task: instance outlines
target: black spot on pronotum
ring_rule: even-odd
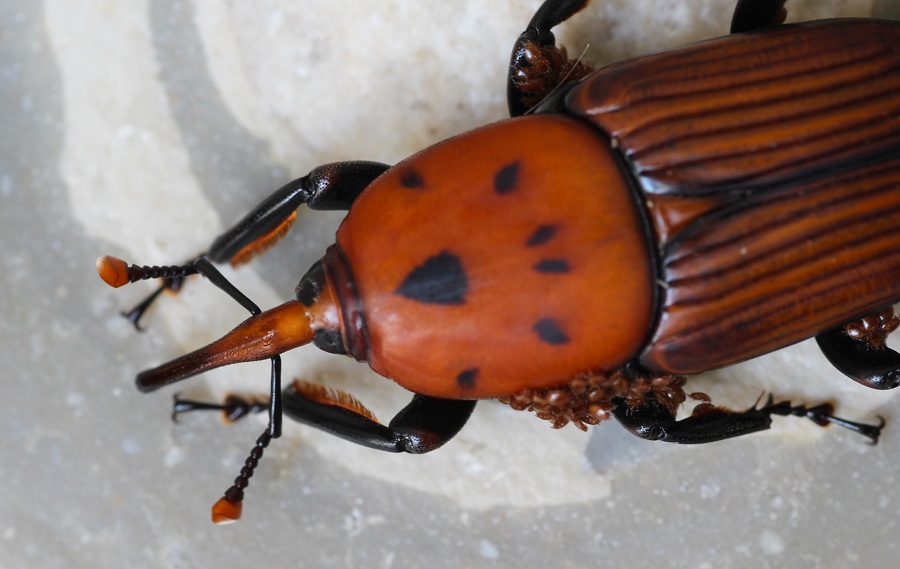
[[[400,182],[403,187],[411,189],[419,189],[424,187],[425,183],[423,176],[417,171],[413,169],[407,169],[401,176]]]
[[[551,259],[545,259],[540,261],[533,266],[534,270],[541,273],[565,273],[570,272],[571,268],[567,260],[556,258]]]
[[[395,292],[400,295],[413,300],[429,304],[452,305],[464,304],[468,285],[468,279],[459,257],[448,251],[443,251],[429,258],[421,264],[410,271]]]
[[[561,328],[558,322],[551,318],[544,318],[537,321],[533,327],[533,329],[538,335],[543,342],[553,345],[561,345],[569,342],[569,337]]]
[[[501,195],[511,193],[517,189],[519,180],[520,161],[514,161],[500,169],[494,176],[494,188],[495,192]]]
[[[545,244],[555,236],[558,230],[558,226],[554,225],[544,224],[538,226],[536,230],[532,233],[526,241],[526,246],[533,247]]]
[[[479,372],[479,368],[470,368],[459,373],[456,379],[457,383],[461,388],[468,389],[474,387]]]

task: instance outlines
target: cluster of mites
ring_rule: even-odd
[[[596,373],[582,374],[564,385],[555,388],[542,390],[527,390],[497,399],[501,402],[510,405],[513,409],[532,411],[537,417],[551,422],[553,428],[560,428],[571,423],[586,432],[588,425],[595,425],[610,418],[612,410],[622,404],[632,407],[640,406],[649,398],[655,398],[673,413],[687,399],[683,387],[686,381],[684,377],[667,374],[648,378],[629,378],[620,370],[605,374]],[[700,393],[691,396],[706,400]]]
[[[517,410],[533,411],[539,418],[552,422],[553,428],[560,428],[570,423],[585,431],[588,425],[594,425],[611,417],[611,411],[621,403],[633,408],[642,405],[648,397],[654,397],[674,415],[678,407],[685,401],[687,396],[683,388],[687,378],[668,374],[650,378],[628,378],[621,370],[606,374],[594,373],[581,375],[565,385],[553,389],[537,390],[527,390],[497,399]],[[896,316],[892,307],[887,307],[844,327],[847,334],[854,338],[868,342],[876,349],[884,346],[888,335],[900,327],[900,319]],[[702,402],[693,412],[694,416],[714,408],[705,394],[692,392],[689,396]]]

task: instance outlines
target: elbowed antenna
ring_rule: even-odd
[[[117,288],[129,283],[161,277],[164,282],[151,296],[126,315],[138,328],[137,321],[152,301],[166,288],[178,288],[183,277],[200,273],[252,313],[249,318],[219,340],[205,347],[157,367],[139,374],[136,381],[139,390],[147,392],[211,369],[234,363],[270,359],[272,364],[269,406],[269,424],[256,443],[234,483],[213,507],[212,518],[215,523],[226,523],[240,519],[244,491],[265,449],[271,440],[280,436],[282,415],[281,400],[281,353],[312,341],[314,324],[323,324],[334,311],[334,306],[327,301],[315,308],[326,307],[323,312],[311,311],[299,301],[290,301],[263,313],[256,304],[229,282],[212,264],[204,254],[184,265],[159,267],[139,267],[113,257],[101,257],[96,264],[98,274],[108,285]],[[325,316],[321,323],[317,318]]]
[[[312,342],[315,336],[314,330],[325,330],[340,334],[340,318],[337,298],[319,262],[305,275],[298,286],[298,298],[264,312],[220,273],[204,254],[184,265],[152,267],[132,265],[113,257],[102,257],[95,263],[99,276],[110,286],[117,288],[136,281],[160,278],[165,280],[159,289],[126,316],[135,324],[148,305],[164,288],[176,288],[184,277],[199,273],[248,310],[252,315],[220,339],[191,353],[139,374],[136,379],[138,390],[147,392],[218,367],[236,363],[269,359],[272,365],[269,404],[269,424],[255,444],[237,478],[211,510],[214,523],[230,523],[240,518],[244,491],[264,451],[272,439],[280,436],[282,415],[281,398],[281,353]]]

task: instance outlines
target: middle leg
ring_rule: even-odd
[[[266,198],[231,228],[214,240],[208,251],[199,255],[184,265],[168,267],[145,267],[149,270],[156,270],[157,275],[143,278],[161,278],[162,282],[155,291],[133,308],[123,314],[138,330],[141,317],[164,291],[178,292],[183,285],[185,277],[198,271],[190,268],[202,258],[214,263],[229,263],[235,266],[245,263],[267,250],[286,234],[296,218],[296,210],[304,204],[315,210],[348,210],[359,195],[379,176],[388,169],[389,165],[373,162],[354,161],[328,164],[315,168],[306,176],[290,182]],[[114,286],[120,286],[130,281],[126,281]]]
[[[507,83],[507,97],[510,117],[522,116],[562,85],[582,78],[591,72],[590,66],[580,61],[569,60],[564,47],[557,47],[552,28],[568,19],[586,6],[588,0],[545,0],[514,45],[509,67]]]

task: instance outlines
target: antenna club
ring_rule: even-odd
[[[100,256],[96,262],[96,269],[101,279],[108,285],[114,288],[118,288],[131,282],[127,263],[119,258],[108,256]]]
[[[213,505],[211,515],[213,522],[219,525],[233,523],[240,519],[244,494],[243,489],[249,485],[249,480],[253,475],[254,471],[263,455],[265,449],[270,443],[272,437],[267,428],[257,440],[247,459],[239,475],[235,480],[233,485],[226,490],[223,496]]]
[[[223,496],[212,506],[211,515],[212,522],[218,525],[226,525],[236,522],[240,519],[242,512],[242,501],[232,502],[227,496]]]

